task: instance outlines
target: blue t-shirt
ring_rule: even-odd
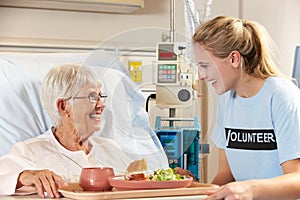
[[[255,96],[248,98],[243,98],[239,96],[233,91],[229,91],[224,94],[219,96],[216,123],[213,131],[212,138],[218,148],[224,149],[233,175],[236,181],[252,179],[270,178],[284,174],[280,164],[289,160],[300,158],[300,89],[290,81],[283,78],[275,77],[269,77],[266,81],[261,89]]]

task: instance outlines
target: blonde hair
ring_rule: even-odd
[[[92,83],[99,84],[100,88],[100,83],[98,79],[96,74],[93,72],[91,68],[81,64],[64,64],[52,68],[47,74],[42,83],[41,88],[40,96],[41,102],[43,106],[48,113],[52,121],[55,126],[59,126],[61,122],[61,116],[58,111],[56,103],[58,99],[69,100],[76,96],[83,87],[88,83]]]
[[[285,77],[278,68],[278,61],[275,57],[279,55],[275,44],[272,40],[267,31],[263,26],[253,21],[240,19],[228,16],[219,16],[204,23],[198,27],[193,37],[194,42],[201,44],[207,50],[211,52],[217,57],[224,58],[228,56],[231,52],[235,50],[239,52],[241,56],[241,66],[245,73],[260,78],[266,78],[270,76],[278,76]]]

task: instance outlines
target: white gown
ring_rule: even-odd
[[[63,177],[66,182],[78,182],[81,171],[81,167],[111,167],[114,169],[115,175],[124,174],[129,163],[133,161],[133,160],[126,156],[117,144],[111,139],[100,137],[95,137],[89,140],[93,147],[89,154],[87,155],[82,151],[73,152],[66,149],[56,140],[50,129],[47,132],[35,138],[29,139],[23,142],[19,142],[13,146],[11,153],[1,157],[0,160],[1,169],[0,174],[0,195],[9,195],[14,194],[19,174],[26,169],[39,170],[44,169],[48,169]],[[163,159],[157,158],[157,162],[151,164],[158,169],[164,165]],[[22,190],[28,190],[29,188],[22,187]]]

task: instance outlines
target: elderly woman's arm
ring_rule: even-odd
[[[3,155],[0,159],[1,172],[0,173],[0,183],[1,181],[0,190],[0,195],[11,195],[15,193],[16,189],[16,187],[19,175],[24,169],[29,168],[27,169],[32,169],[34,168],[32,164],[26,160],[21,158],[20,156],[12,154]]]
[[[33,186],[36,188],[37,192],[40,197],[44,197],[44,192],[47,192],[49,198],[57,198],[61,197],[57,190],[61,187],[66,185],[66,184],[62,178],[62,177],[49,170],[24,170],[19,176],[17,183],[16,189],[17,189],[24,186]]]
[[[24,147],[21,152],[19,148],[18,148],[21,144],[20,142],[18,147],[18,144],[14,146],[11,153],[3,156],[0,159],[1,172],[0,173],[0,183],[1,181],[0,190],[0,195],[11,195],[20,192],[32,192],[37,191],[40,197],[44,197],[44,192],[47,192],[49,197],[59,197],[57,190],[60,187],[65,185],[63,179],[59,176],[48,170],[36,170],[36,166],[28,159],[22,156],[23,153],[29,155]]]

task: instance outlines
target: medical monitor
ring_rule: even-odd
[[[296,48],[294,61],[293,72],[292,77],[296,79],[298,83],[298,87],[300,88],[300,46],[297,46]]]

